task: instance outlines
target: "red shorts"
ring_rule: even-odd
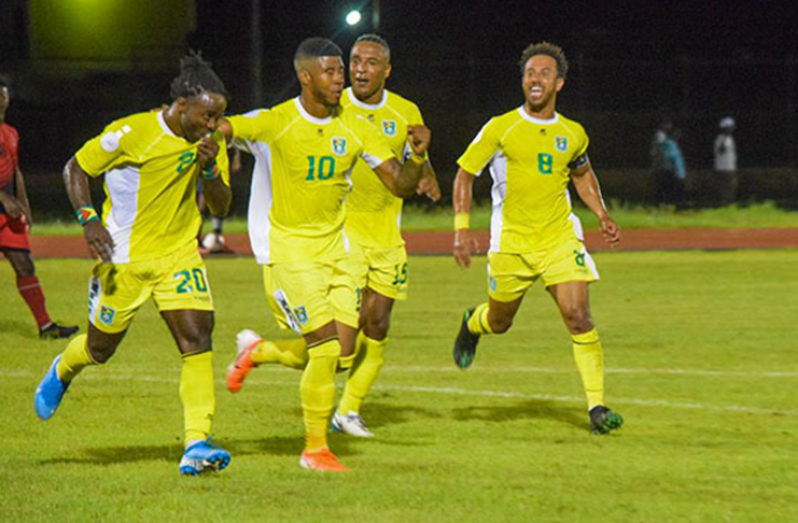
[[[22,216],[14,220],[8,215],[4,213],[0,213],[0,249],[17,249],[30,251],[30,247],[28,229],[28,225]]]

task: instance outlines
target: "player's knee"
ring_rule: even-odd
[[[212,348],[210,332],[205,332],[205,330],[197,330],[186,333],[182,333],[178,343],[181,354],[195,354],[210,351]]]
[[[513,324],[513,318],[509,317],[491,317],[489,314],[488,318],[488,322],[492,332],[495,334],[501,334],[507,332]]]
[[[367,318],[364,328],[364,332],[367,337],[376,340],[382,340],[386,338],[390,327],[390,316],[386,315],[384,315],[377,317],[371,317]]]
[[[568,307],[562,311],[563,318],[570,332],[575,333],[582,333],[587,332],[593,328],[591,316],[586,308],[582,307]]]
[[[113,345],[96,343],[88,343],[88,349],[92,359],[98,364],[105,364],[115,353],[117,345]]]

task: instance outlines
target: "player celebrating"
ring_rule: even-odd
[[[18,165],[18,146],[19,140],[17,131],[5,122],[6,111],[10,103],[10,94],[6,81],[0,76],[0,249],[11,264],[16,274],[18,291],[30,309],[39,327],[39,334],[42,339],[68,338],[78,331],[78,326],[61,326],[52,321],[47,311],[44,295],[38,279],[35,274],[35,266],[30,252],[29,231],[32,223],[30,206],[28,200],[23,177]]]
[[[352,173],[353,191],[347,198],[345,230],[350,242],[350,261],[358,288],[362,289],[360,309],[360,330],[356,343],[356,358],[349,375],[339,407],[332,419],[333,429],[355,436],[373,437],[359,413],[362,402],[375,380],[383,364],[393,302],[406,299],[408,283],[407,255],[400,232],[402,199],[395,196],[374,174],[364,161],[357,161]],[[417,105],[384,88],[391,72],[390,49],[384,38],[374,34],[365,34],[357,39],[350,53],[350,88],[344,91],[341,103],[346,109],[362,116],[376,125],[388,141],[395,156],[404,162],[412,153],[407,138],[407,126],[423,125],[423,120]],[[423,165],[425,173],[418,190],[434,201],[440,198],[440,189],[428,159]]]
[[[421,177],[431,132],[421,125],[407,127],[413,153],[402,166],[375,127],[357,114],[339,106],[345,78],[341,49],[331,41],[323,38],[308,38],[300,44],[293,60],[302,94],[267,111],[256,111],[244,116],[236,116],[223,123],[223,132],[256,157],[248,219],[249,235],[257,262],[264,265],[264,281],[269,304],[280,326],[294,329],[303,339],[280,341],[264,341],[250,329],[238,334],[239,355],[228,371],[227,385],[231,392],[239,391],[247,374],[258,363],[280,363],[304,370],[300,386],[307,442],[300,460],[301,466],[318,471],[348,471],[328,449],[326,431],[335,400],[334,378],[337,366],[351,368],[358,322],[356,286],[348,264],[344,231],[344,200],[350,189],[349,174],[358,158],[362,158],[396,196],[412,196]]]
[[[604,405],[603,357],[601,344],[589,311],[588,284],[598,279],[596,266],[584,246],[580,222],[572,212],[567,186],[571,179],[581,199],[599,219],[604,239],[614,246],[620,241],[620,230],[604,206],[597,179],[587,156],[588,139],[581,125],[555,112],[557,94],[565,83],[568,65],[561,48],[548,42],[529,45],[524,51],[520,62],[525,102],[523,106],[490,120],[482,129],[458,161],[460,167],[454,183],[455,236],[454,257],[459,266],[468,267],[475,244],[469,233],[469,218],[474,178],[489,162],[493,185],[492,191],[493,205],[489,259],[488,302],[466,311],[453,351],[455,362],[462,369],[469,367],[475,356],[480,335],[507,332],[527,290],[539,278],[554,300],[572,337],[574,357],[587,395],[591,431],[604,435],[620,427],[624,419]]]
[[[89,287],[89,334],[76,337],[54,361],[35,394],[35,409],[43,421],[53,416],[71,382],[84,367],[105,363],[114,354],[139,308],[148,298],[152,297],[183,355],[180,394],[184,408],[186,449],[179,466],[181,474],[194,475],[227,467],[231,454],[208,441],[215,406],[211,338],[214,320],[213,304],[203,261],[198,253],[196,235],[201,219],[196,202],[197,177],[201,178],[208,206],[213,215],[225,215],[231,199],[227,155],[223,136],[215,130],[227,104],[228,94],[222,81],[199,55],[193,54],[181,60],[181,74],[171,82],[172,104],[163,111],[139,113],[111,123],[101,135],[88,141],[67,164],[64,171],[68,192],[92,254],[101,260],[94,266]],[[103,175],[106,194],[102,222],[93,208],[89,190],[89,178]]]

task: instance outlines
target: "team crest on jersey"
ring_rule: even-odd
[[[555,145],[557,150],[561,152],[566,152],[568,148],[568,142],[567,137],[557,136],[555,138]]]
[[[334,154],[338,156],[342,156],[346,154],[347,144],[346,138],[342,137],[333,137],[331,142],[332,144],[332,150]]]
[[[293,312],[297,322],[301,325],[306,325],[309,319],[307,311],[305,306],[302,306],[294,308]]]
[[[114,308],[106,306],[107,305],[102,305],[100,309],[99,318],[100,322],[105,325],[109,325],[113,324],[114,317],[116,312]]]
[[[391,120],[383,120],[382,123],[384,134],[387,136],[396,136],[396,122]]]

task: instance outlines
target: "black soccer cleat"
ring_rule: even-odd
[[[40,339],[60,339],[69,338],[73,335],[78,332],[79,328],[78,326],[61,326],[54,322],[39,331]]]
[[[593,434],[608,434],[613,431],[619,429],[622,425],[624,420],[621,415],[602,405],[598,405],[589,411],[590,421],[590,429]]]
[[[461,327],[454,344],[453,353],[453,357],[456,364],[460,369],[465,370],[471,365],[475,357],[477,345],[479,341],[480,335],[471,333],[468,328],[467,322],[474,312],[475,308],[473,307],[465,312],[462,320]]]

